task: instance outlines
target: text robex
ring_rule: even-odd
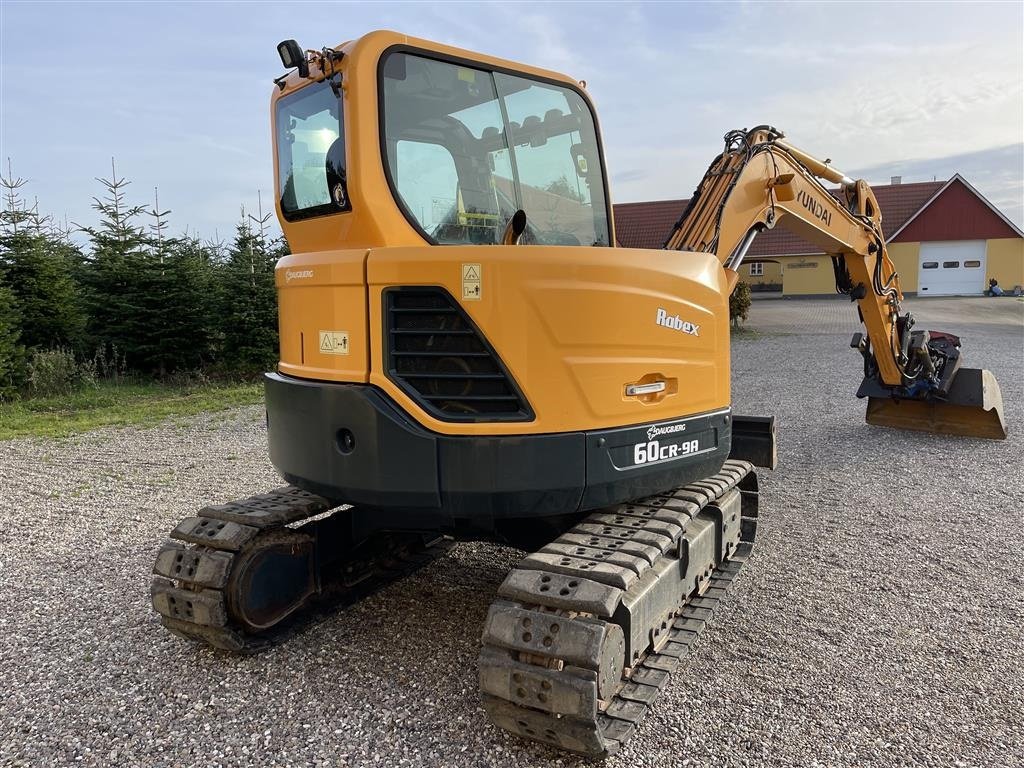
[[[677,315],[670,316],[665,309],[658,308],[656,316],[656,324],[692,335],[699,336],[699,326],[683,320]]]

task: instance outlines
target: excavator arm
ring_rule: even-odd
[[[998,438],[1007,436],[998,382],[989,371],[960,367],[960,340],[951,334],[914,330],[914,316],[901,310],[902,295],[898,273],[887,253],[879,204],[866,181],[856,181],[785,141],[782,133],[767,125],[747,131],[732,131],[725,136],[725,150],[714,160],[664,245],[668,249],[714,253],[724,266],[732,290],[738,281],[738,269],[757,234],[780,225],[831,254],[837,290],[856,302],[866,333],[855,334],[852,345],[863,354],[865,375],[857,396],[868,397],[868,423],[951,434]],[[839,184],[838,195],[830,193],[823,182]]]

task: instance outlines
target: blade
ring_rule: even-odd
[[[1005,439],[1007,435],[1001,392],[998,382],[989,370],[961,368],[956,375],[948,396],[943,400],[896,400],[891,398],[869,397],[866,415],[867,424],[943,434],[996,439]]]

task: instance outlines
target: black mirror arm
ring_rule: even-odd
[[[502,239],[502,245],[518,245],[521,237],[527,226],[527,217],[524,210],[519,209],[512,215],[507,224]]]

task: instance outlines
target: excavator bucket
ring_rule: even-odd
[[[874,425],[952,435],[997,439],[1006,439],[1007,433],[1001,391],[997,380],[990,371],[982,369],[961,368],[957,373],[947,396],[941,400],[922,400],[869,397],[866,414],[867,423]]]

